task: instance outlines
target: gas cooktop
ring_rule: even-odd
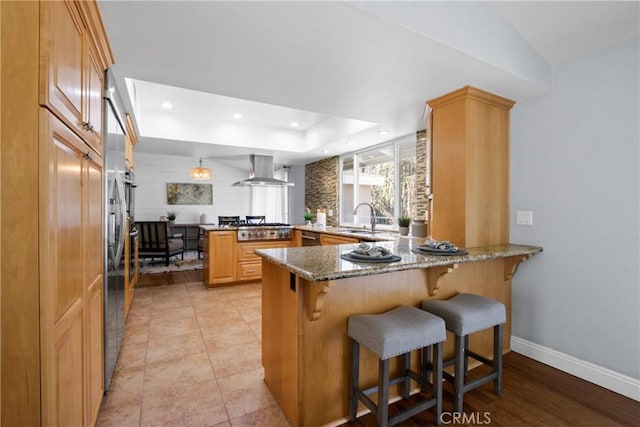
[[[265,223],[261,224],[243,224],[238,226],[237,231],[237,241],[263,240],[290,240],[293,236],[293,229],[289,224],[279,223]]]

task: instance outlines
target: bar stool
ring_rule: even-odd
[[[454,364],[454,375],[444,372],[443,377],[454,385],[455,398],[455,411],[460,413],[463,409],[463,397],[465,393],[491,381],[494,381],[494,393],[502,395],[502,345],[503,325],[506,321],[506,312],[504,304],[492,299],[472,294],[461,293],[447,300],[424,300],[421,305],[422,309],[443,318],[446,324],[446,329],[455,334],[455,357],[442,362],[445,367]],[[469,334],[491,327],[494,329],[493,338],[493,361],[469,349]],[[468,357],[471,357],[493,368],[491,372],[466,384],[464,380],[468,369]]]
[[[348,334],[351,344],[349,403],[349,421],[354,422],[356,418],[358,400],[362,401],[375,415],[379,426],[391,426],[407,419],[420,412],[433,407],[436,424],[440,424],[440,417],[442,409],[442,343],[446,338],[445,324],[441,318],[414,307],[400,306],[382,314],[372,315],[365,314],[351,316],[348,320]],[[403,383],[402,395],[406,400],[409,396],[411,378],[423,387],[431,387],[433,396],[389,418],[388,412],[389,386]],[[359,389],[359,363],[360,343],[378,356],[379,362],[378,385],[364,390]],[[410,361],[410,352],[422,348],[423,355],[429,351],[427,347],[432,347],[434,361],[422,369],[424,373],[433,370],[433,382],[428,382],[428,375],[419,374],[411,370]],[[389,379],[389,359],[401,355],[401,377]],[[366,395],[378,391],[377,405]]]

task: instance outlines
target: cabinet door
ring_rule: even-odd
[[[294,235],[292,243],[292,247],[301,247],[302,245],[302,231],[298,229],[295,229],[294,231]]]
[[[133,144],[131,139],[128,134],[126,135],[125,136],[125,143],[124,152],[125,160],[125,164],[129,170],[133,169],[134,167],[133,152]]]
[[[133,297],[132,280],[130,280],[131,267],[131,263],[125,260],[131,260],[131,254],[132,250],[131,245],[131,240],[127,232],[126,234],[124,245],[124,290],[124,307],[125,319],[126,319]],[[130,230],[130,221],[127,217],[125,225],[125,230]]]
[[[86,425],[95,425],[97,420],[98,415],[104,392],[104,377],[103,350],[104,346],[103,331],[103,282],[101,276],[89,286],[87,294],[87,303],[86,312],[87,323],[86,327],[87,333],[86,357],[88,370],[85,385],[87,404],[87,420]]]
[[[97,153],[102,154],[102,106],[104,70],[99,59],[94,43],[79,10],[73,1],[57,1],[55,2],[41,2],[41,26],[42,40],[41,61],[42,62],[40,100],[41,105],[46,106],[83,138]]]
[[[234,231],[223,232],[209,232],[209,284],[219,284],[232,282],[236,280],[236,263],[235,248],[237,237],[237,233]]]
[[[41,11],[41,32],[42,36],[41,51],[41,62],[40,103],[50,109],[59,117],[80,134],[84,133],[83,103],[86,102],[83,87],[84,57],[86,37],[85,28],[76,5],[70,1],[47,1],[40,3]]]
[[[84,280],[86,305],[85,310],[85,326],[86,332],[85,357],[87,369],[86,373],[85,388],[87,402],[86,407],[86,425],[95,425],[103,396],[104,388],[104,368],[103,363],[104,351],[103,328],[103,281],[102,208],[102,169],[101,158],[94,154],[85,157],[84,164],[83,184],[84,198],[83,202],[84,212],[83,223],[85,254],[84,262],[85,274]]]
[[[84,163],[83,142],[52,114],[41,109],[41,143],[45,149],[40,150],[46,173],[42,173],[40,181],[41,227],[40,247],[41,283],[40,289],[41,329],[42,399],[43,416],[42,425],[83,425],[85,421],[84,405],[85,401],[83,376],[85,371],[84,328],[84,292],[83,279],[85,268],[83,256],[83,203],[82,178]]]
[[[87,58],[85,71],[87,85],[85,89],[86,103],[85,102],[84,121],[85,139],[98,153],[102,153],[103,149],[102,139],[103,103],[103,88],[104,72],[100,64],[98,56],[91,40],[87,40]]]
[[[134,272],[133,279],[131,285],[132,290],[137,283],[139,278],[139,236],[136,235],[133,240],[133,264]]]

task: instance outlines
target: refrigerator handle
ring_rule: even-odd
[[[116,169],[115,175],[116,187],[121,203],[117,204],[121,211],[117,213],[120,214],[121,221],[121,225],[120,229],[115,252],[116,266],[118,265],[122,255],[124,248],[125,231],[126,219],[126,209],[125,192],[123,180],[119,172]]]

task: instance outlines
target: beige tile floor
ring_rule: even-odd
[[[261,362],[261,289],[259,283],[209,290],[200,282],[137,289],[126,324],[125,335],[110,390],[103,403],[98,420],[98,426],[201,426],[232,427],[245,426],[277,427],[289,425],[264,383]]]

